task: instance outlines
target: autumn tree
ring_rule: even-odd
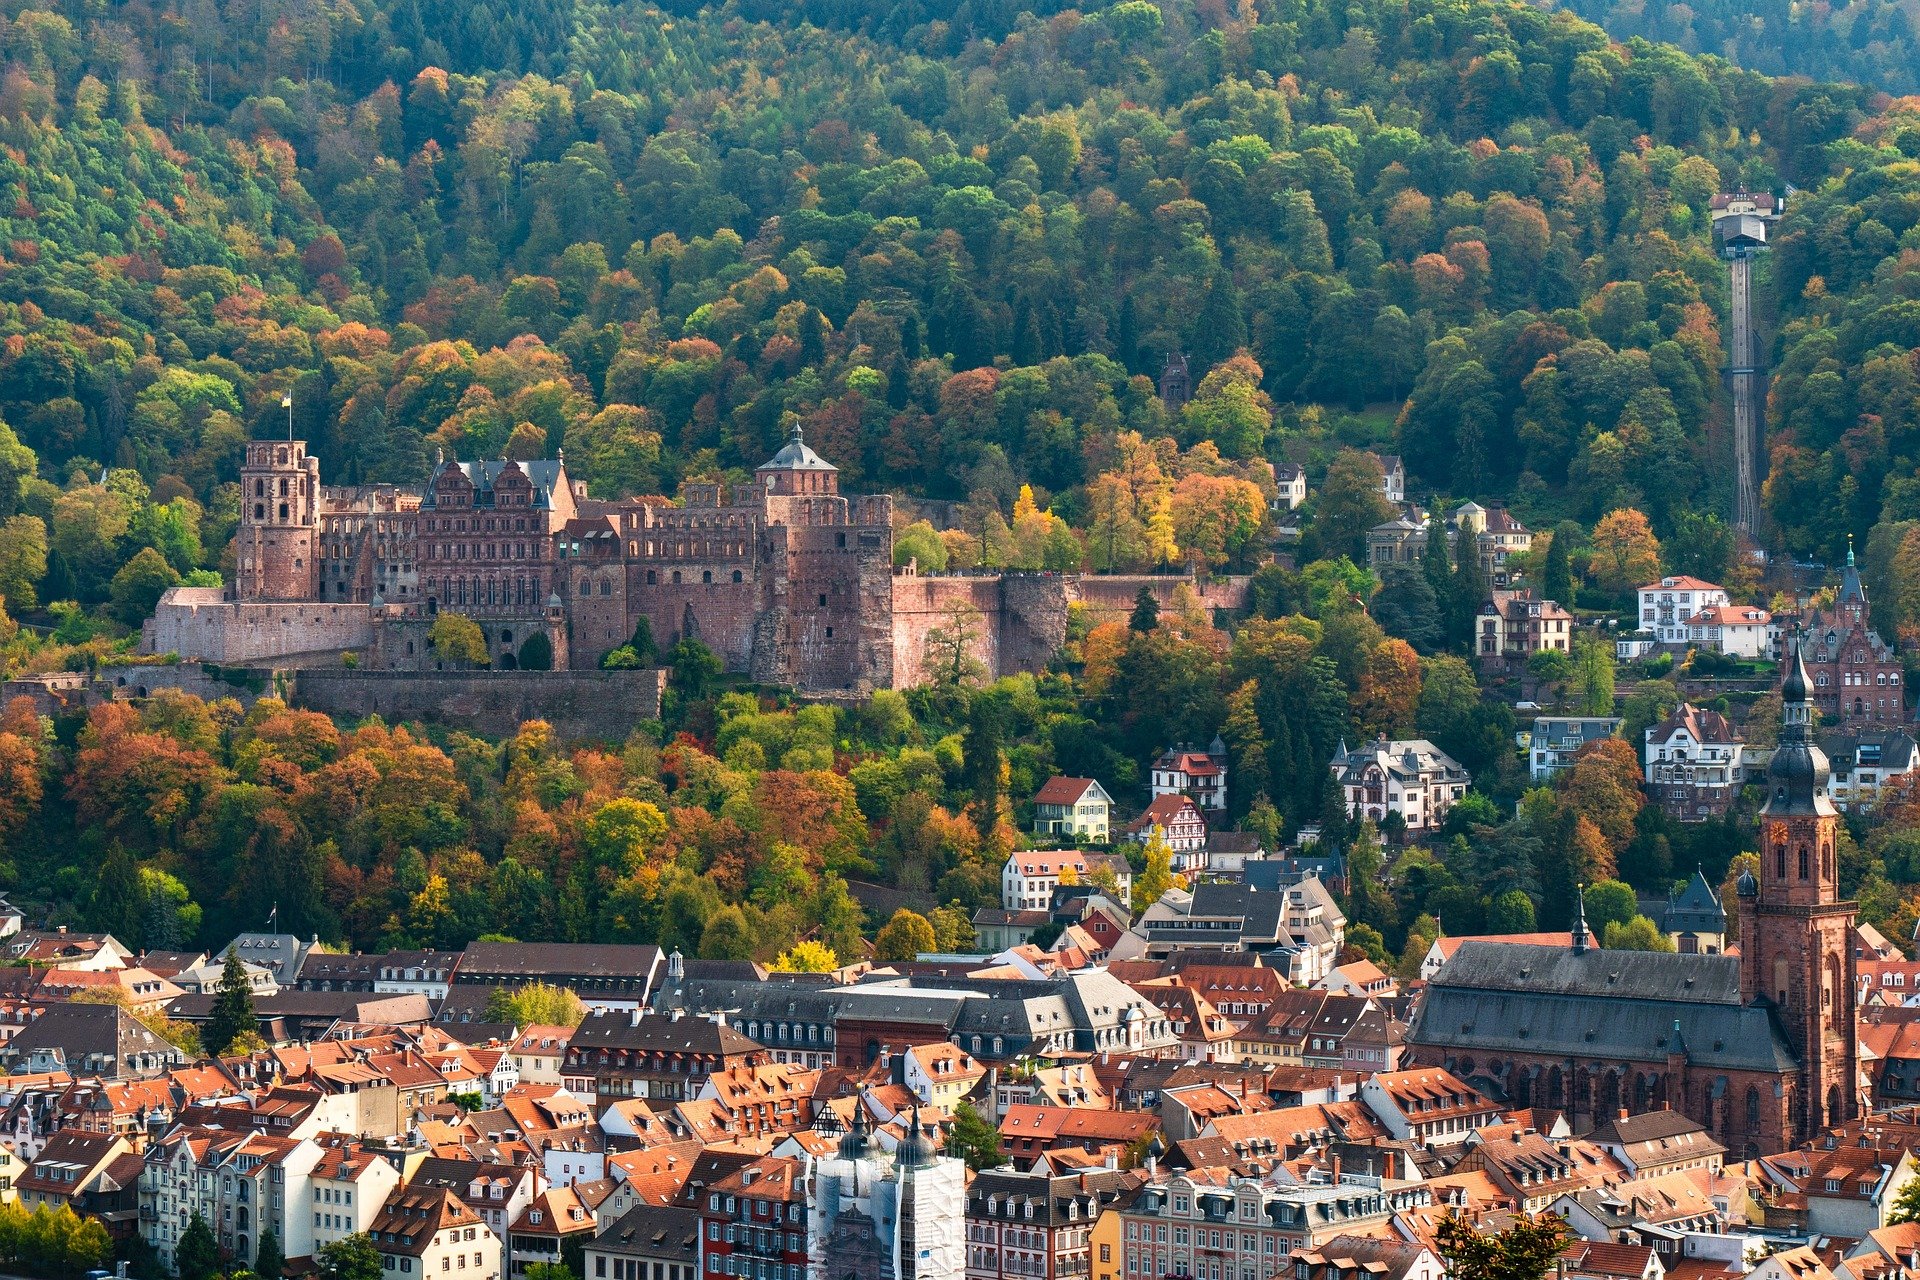
[[[1422,669],[1420,659],[1411,646],[1398,638],[1388,638],[1374,648],[1369,656],[1353,697],[1353,714],[1356,725],[1366,737],[1382,734],[1390,738],[1411,737],[1421,698]]]
[[[905,961],[935,950],[936,938],[932,926],[924,916],[904,907],[897,910],[874,937],[874,956],[877,961]]]
[[[1617,598],[1659,577],[1661,548],[1646,516],[1634,508],[1621,508],[1608,513],[1596,525],[1591,536],[1592,557],[1589,570],[1602,590]]]
[[[498,987],[489,992],[484,1016],[489,1022],[520,1027],[535,1025],[574,1027],[584,1020],[586,1009],[572,989],[536,982],[512,988]]]
[[[1520,1217],[1500,1231],[1481,1231],[1451,1212],[1440,1220],[1436,1232],[1436,1248],[1447,1265],[1447,1274],[1455,1280],[1542,1280],[1550,1274],[1571,1232],[1564,1219],[1548,1214]]]
[[[796,943],[781,953],[769,964],[769,968],[776,972],[813,973],[830,973],[838,967],[838,960],[832,948],[817,941],[807,940]]]

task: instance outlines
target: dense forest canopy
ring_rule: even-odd
[[[457,5],[426,23],[413,1],[34,7],[12,0],[0,22],[0,411],[18,439],[0,495],[0,519],[24,511],[53,526],[105,467],[140,473],[109,524],[176,503],[201,545],[173,569],[218,568],[241,437],[284,429],[283,394],[331,479],[417,481],[436,447],[464,457],[561,449],[601,494],[668,489],[685,474],[756,464],[795,414],[853,484],[1013,506],[1020,485],[1078,527],[1121,431],[1215,445],[1227,464],[1288,456],[1321,468],[1340,442],[1399,449],[1418,491],[1514,499],[1539,526],[1638,502],[1666,534],[1681,510],[1725,504],[1714,403],[1724,276],[1707,244],[1706,201],[1721,186],[1841,183],[1783,226],[1782,275],[1896,292],[1910,131],[1859,90],[1766,78],[1521,5],[1433,1],[1346,5],[1122,2],[1100,11],[971,3],[943,18],[908,5],[749,5],[669,13],[644,4]],[[1817,550],[1879,518],[1874,492],[1825,517],[1784,486],[1773,501],[1795,551]],[[1250,360],[1172,419],[1137,379],[1182,349],[1205,371],[1245,348]],[[1798,422],[1841,406],[1781,404],[1812,476],[1850,467],[1835,451],[1852,422]],[[93,571],[53,528],[55,597],[103,598],[113,564]],[[1794,288],[1782,306],[1819,326],[1833,299]],[[1871,359],[1868,334],[1822,359]]]

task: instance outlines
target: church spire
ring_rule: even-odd
[[[1584,955],[1589,948],[1590,935],[1584,911],[1584,884],[1576,885],[1575,915],[1571,931],[1571,948],[1574,955]]]

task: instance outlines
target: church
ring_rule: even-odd
[[[1739,956],[1608,951],[1594,945],[1582,914],[1575,922],[1569,947],[1466,941],[1430,983],[1409,1034],[1410,1061],[1443,1066],[1510,1105],[1561,1108],[1579,1133],[1624,1110],[1637,1113],[1669,1106],[1702,1123],[1731,1153],[1746,1157],[1783,1151],[1861,1113],[1851,935],[1855,906],[1839,897],[1835,845],[1839,815],[1828,793],[1829,762],[1812,740],[1814,704],[1806,665],[1796,647],[1782,688],[1783,734],[1766,773],[1767,796],[1760,818],[1761,872],[1740,877]]]

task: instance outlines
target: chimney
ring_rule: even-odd
[[[1617,1113],[1617,1120],[1624,1121],[1629,1118],[1629,1114],[1628,1110],[1624,1108],[1620,1108]]]
[[[1334,1152],[1331,1162],[1331,1184],[1337,1187],[1340,1181],[1341,1173],[1341,1162],[1338,1154]]]

